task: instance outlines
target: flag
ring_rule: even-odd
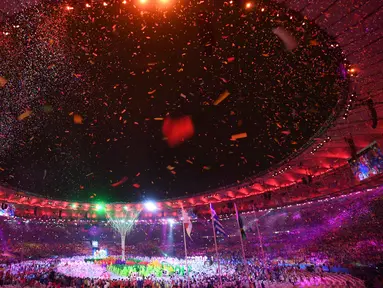
[[[186,232],[191,239],[192,224],[191,220],[187,212],[182,208],[182,215],[183,221],[185,228]]]
[[[212,204],[210,204],[211,213],[212,217],[213,224],[216,234],[221,234],[227,237],[227,235],[222,224],[221,223],[218,216],[213,208]]]
[[[234,203],[235,210],[236,212],[236,216],[238,224],[241,234],[242,239],[246,239],[246,233],[244,229],[243,219],[242,218],[239,212],[238,211],[236,204]]]

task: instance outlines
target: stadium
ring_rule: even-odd
[[[9,287],[369,287],[383,287],[383,183],[383,128],[381,118],[383,53],[381,1],[322,0],[316,1],[294,0],[257,1],[181,0],[8,0],[0,3],[0,286]]]

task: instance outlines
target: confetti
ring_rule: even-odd
[[[246,138],[247,137],[247,133],[245,132],[243,133],[241,133],[232,135],[230,140],[233,141],[240,139]]]
[[[227,62],[231,63],[232,62],[235,60],[235,57],[229,57],[227,60]]]
[[[81,116],[78,114],[74,114],[74,118],[73,119],[75,124],[83,124],[83,120],[82,116]]]
[[[244,180],[269,168],[271,162],[277,163],[303,145],[326,121],[335,109],[349,83],[346,63],[340,47],[336,48],[334,40],[307,19],[296,17],[288,20],[292,14],[278,3],[263,3],[261,14],[243,10],[236,5],[218,4],[213,17],[206,14],[200,22],[191,6],[174,4],[167,13],[125,5],[123,9],[113,2],[107,2],[108,8],[103,4],[65,11],[57,4],[33,7],[16,16],[20,29],[12,29],[12,37],[3,37],[0,44],[2,53],[0,90],[3,95],[0,122],[0,161],[7,172],[22,168],[24,173],[15,173],[14,179],[5,176],[10,185],[19,185],[34,192],[49,191],[49,196],[88,201],[90,193],[78,193],[97,188],[99,198],[120,201],[120,189],[112,187],[127,175],[132,182],[124,182],[126,201],[142,201],[145,196],[145,189],[135,189],[134,183],[146,188],[150,185],[162,187],[156,190],[159,199],[179,196],[183,186],[192,194]],[[223,168],[206,170],[208,162]],[[98,187],[107,187],[117,193],[109,194]],[[12,27],[12,17],[0,26]],[[110,169],[120,175],[119,179],[111,178]],[[211,176],[208,181],[200,181],[207,172]],[[45,168],[50,173],[41,181]],[[25,122],[16,121],[20,113]]]
[[[174,147],[180,144],[194,135],[194,126],[190,116],[185,116],[178,119],[166,118],[164,121],[162,129],[163,134],[166,138],[169,146]]]
[[[290,51],[294,50],[298,45],[296,40],[288,31],[281,27],[277,27],[272,30],[274,34],[278,36],[283,42],[287,50]]]
[[[127,178],[129,177],[125,176],[119,181],[111,184],[112,187],[117,187],[121,185],[127,181],[129,179]]]
[[[0,76],[0,88],[6,87],[4,86],[7,84],[8,80],[5,78]]]
[[[20,121],[21,121],[28,117],[32,114],[32,111],[30,110],[26,110],[25,112],[19,115],[17,119]]]
[[[230,91],[229,93],[226,89],[222,94],[221,93],[217,100],[214,101],[213,105],[217,105],[221,103],[224,100],[230,95]]]

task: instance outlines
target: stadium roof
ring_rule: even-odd
[[[312,176],[314,178],[322,174],[332,173],[336,170],[349,177],[350,173],[347,160],[351,158],[353,149],[359,151],[375,141],[382,146],[383,124],[381,117],[383,108],[382,104],[383,77],[381,72],[383,68],[383,33],[382,28],[383,3],[377,0],[360,1],[352,5],[347,0],[329,1],[281,1],[290,8],[298,11],[317,24],[335,38],[344,53],[345,58],[351,65],[349,72],[352,76],[351,91],[353,95],[348,100],[350,104],[349,109],[347,105],[341,115],[329,129],[309,142],[309,147],[291,159],[289,157],[277,167],[273,166],[268,172],[257,175],[239,183],[204,193],[200,196],[182,198],[182,200],[166,201],[168,206],[172,203],[182,203],[193,206],[215,201],[226,201],[238,198],[243,198],[267,192],[280,191],[290,186],[296,187],[297,183]],[[3,11],[11,13],[18,11],[18,1],[8,1],[6,7],[0,7]],[[347,185],[356,184],[355,180],[350,178]],[[345,187],[341,185],[332,190],[341,190]],[[376,120],[376,129],[372,127]]]

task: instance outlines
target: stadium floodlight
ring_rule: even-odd
[[[105,205],[101,203],[98,203],[97,205],[96,203],[95,210],[100,212],[105,210]]]
[[[156,211],[158,208],[154,202],[152,201],[148,201],[144,203],[144,207],[147,208],[145,209],[151,212]]]
[[[175,222],[176,221],[172,218],[168,218],[167,221],[170,225],[173,225]]]

